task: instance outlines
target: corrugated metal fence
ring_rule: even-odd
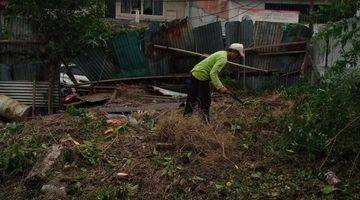
[[[40,59],[40,49],[43,44],[39,40],[38,36],[28,21],[15,17],[9,17],[5,19],[5,23],[1,25],[0,30],[2,30],[2,34],[0,34],[0,70],[1,74],[0,79],[0,92],[10,96],[19,101],[29,105],[32,104],[32,88],[34,77],[37,82],[35,104],[39,107],[47,107],[48,86],[49,72],[42,59]],[[55,81],[53,89],[53,100],[52,105],[56,108],[60,107],[59,98],[59,88],[58,81]]]
[[[0,81],[0,93],[8,96],[14,99],[27,105],[31,106],[33,102],[33,92],[34,86],[32,82],[26,81]],[[48,88],[49,82],[36,82],[35,87],[35,106],[37,107],[46,108],[48,104]],[[53,104],[57,105],[61,104],[60,103],[58,92],[59,90],[58,86],[54,86],[56,87],[53,87]]]

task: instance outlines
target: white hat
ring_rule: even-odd
[[[244,49],[243,44],[238,43],[234,43],[230,45],[229,48],[230,49],[237,50],[242,57],[245,57]]]

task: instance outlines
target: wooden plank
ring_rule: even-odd
[[[188,74],[175,74],[173,75],[153,76],[137,77],[130,77],[124,78],[112,79],[97,81],[93,81],[85,82],[77,84],[70,85],[66,85],[63,87],[75,87],[79,86],[95,84],[106,83],[118,82],[125,81],[138,80],[155,79],[173,78],[186,78],[191,76]]]
[[[168,110],[175,109],[179,108],[182,103],[159,103],[155,104],[150,104],[144,105],[137,107],[109,107],[101,108],[100,110],[104,112],[111,113],[125,113],[141,111],[148,110]]]
[[[287,51],[277,52],[261,53],[257,54],[260,56],[276,55],[292,54],[295,54],[306,53],[306,50],[301,50],[303,51]]]
[[[253,51],[257,49],[260,49],[268,47],[273,47],[288,46],[293,45],[304,44],[308,43],[305,41],[299,41],[301,42],[296,42],[282,43],[276,44],[264,45],[258,46],[247,48],[245,48],[245,51]]]
[[[157,45],[155,43],[154,47],[157,48],[166,50],[170,50],[178,52],[184,53],[201,57],[205,58],[209,56],[210,55],[204,54],[203,54],[191,51],[181,49],[172,47],[165,46],[159,45]],[[256,71],[259,71],[268,73],[269,71],[267,70],[253,67],[244,65],[229,61],[227,61],[227,63],[235,66],[244,68]]]
[[[45,41],[37,40],[0,40],[0,44],[26,44],[30,43],[33,44],[33,43],[37,44],[41,44],[45,43]]]

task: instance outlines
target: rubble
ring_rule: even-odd
[[[66,189],[67,185],[66,183],[62,183],[57,180],[53,180],[48,183],[44,185],[41,187],[41,191],[44,195],[43,199],[46,200],[58,200],[67,199],[67,194]]]
[[[176,188],[182,191],[192,188],[190,194],[195,196],[196,191],[206,194],[215,186],[210,181],[226,179],[226,172],[235,170],[245,174],[255,169],[249,167],[247,163],[261,158],[263,147],[261,142],[247,143],[242,139],[249,136],[248,130],[258,130],[254,136],[261,135],[260,139],[266,141],[274,134],[273,127],[266,125],[258,125],[255,119],[261,107],[265,105],[270,96],[250,97],[245,98],[248,103],[244,105],[227,96],[215,96],[211,112],[215,122],[207,126],[196,112],[189,118],[184,118],[179,103],[175,103],[173,99],[164,99],[172,103],[149,103],[147,99],[141,98],[143,91],[132,86],[134,98],[130,96],[131,91],[122,91],[115,99],[104,106],[87,109],[81,109],[38,118],[27,122],[24,127],[24,132],[33,132],[34,138],[45,147],[42,151],[37,151],[38,160],[27,175],[24,182],[28,185],[27,190],[36,191],[34,185],[41,189],[44,197],[54,195],[59,199],[65,198],[94,199],[98,188],[110,186],[116,188],[123,188],[119,191],[131,195],[127,189],[138,187],[138,193],[145,199],[161,199],[163,194],[171,195]],[[159,110],[155,109],[145,109],[141,111],[135,111],[130,114],[120,114],[104,112],[114,108],[131,107],[139,103],[145,108],[153,108],[155,104],[163,109]],[[287,111],[283,98],[278,98],[275,103],[269,105],[271,110],[279,110],[279,116]],[[271,118],[272,111],[260,115]],[[233,126],[240,127],[237,132],[232,130]],[[75,189],[75,183],[79,183],[81,189]],[[239,119],[241,124],[236,123],[233,119]],[[127,103],[121,100],[130,97]],[[155,183],[158,189],[152,189]],[[163,107],[168,104],[173,106]]]
[[[176,92],[169,90],[154,86],[152,86],[153,89],[159,92],[164,95],[170,96],[175,98],[180,97],[187,97],[187,94]]]
[[[46,180],[47,176],[47,174],[53,167],[59,159],[61,152],[63,148],[61,145],[53,144],[46,153],[45,155],[47,155],[42,159],[44,160],[39,161],[34,165],[32,169],[26,177],[25,180],[27,186],[30,187],[40,184]]]

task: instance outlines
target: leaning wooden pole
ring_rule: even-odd
[[[157,45],[155,43],[154,47],[159,49],[170,50],[174,51],[188,54],[198,56],[203,57],[205,58],[209,56],[209,55],[199,53],[190,51],[177,48],[165,46],[159,45]],[[226,62],[234,66],[241,67],[245,69],[249,69],[251,70],[264,72],[268,73],[269,71],[270,70],[261,69],[249,66],[236,63],[229,61]]]

